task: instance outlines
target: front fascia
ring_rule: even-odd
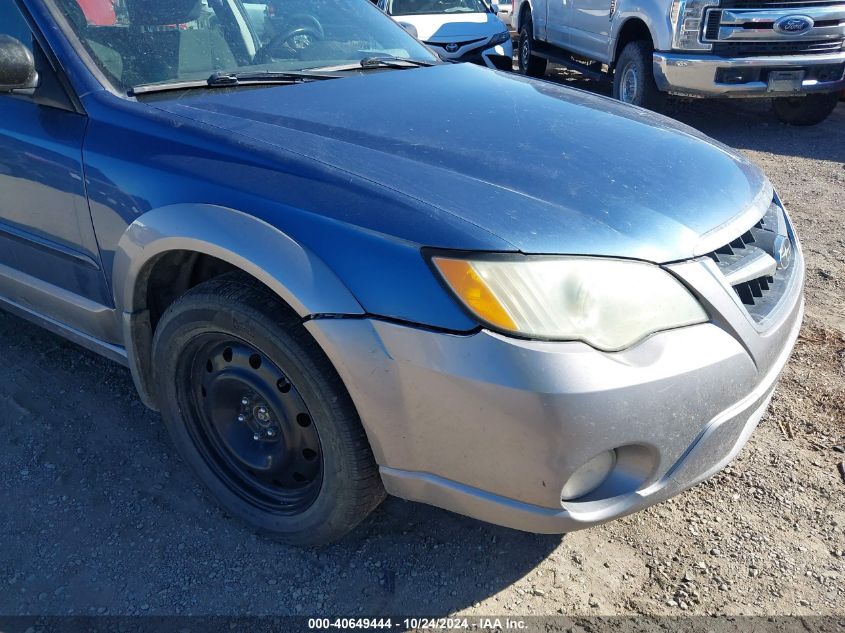
[[[380,465],[386,470],[422,474],[524,504],[559,511],[561,486],[576,468],[600,452],[627,446],[640,446],[650,461],[637,490],[645,490],[665,479],[711,423],[734,418],[727,430],[740,435],[717,442],[722,449],[744,437],[744,425],[765,402],[794,342],[801,321],[803,261],[798,257],[793,285],[764,332],[759,329],[707,261],[698,260],[669,267],[690,286],[713,316],[712,322],[656,333],[625,352],[603,353],[582,343],[524,341],[485,331],[464,336],[428,332],[377,321],[310,321],[307,327],[328,353],[351,392]],[[683,485],[697,479],[686,469]]]

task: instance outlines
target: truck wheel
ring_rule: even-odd
[[[613,79],[613,96],[618,100],[659,112],[663,109],[665,101],[665,95],[659,91],[655,82],[653,72],[652,58],[653,48],[650,42],[644,40],[627,43],[617,61]]]
[[[547,63],[546,59],[534,55],[535,46],[533,35],[533,23],[530,18],[525,20],[520,31],[519,39],[518,62],[518,66],[520,73],[533,77],[542,77],[546,74]]]
[[[195,287],[169,307],[156,328],[152,353],[162,414],[179,453],[225,509],[269,536],[294,545],[321,545],[341,538],[379,505],[385,495],[374,458],[355,408],[332,364],[291,310],[270,292],[241,273],[222,276]]]
[[[797,126],[806,126],[815,125],[825,120],[837,106],[839,99],[839,93],[825,93],[821,94],[812,94],[800,97],[789,97],[773,98],[772,103],[772,108],[778,119],[784,123]]]

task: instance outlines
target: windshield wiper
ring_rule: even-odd
[[[362,58],[359,62],[355,63],[333,66],[320,67],[318,70],[328,72],[344,72],[377,69],[382,68],[405,69],[433,66],[440,62],[399,57],[388,55],[379,55]]]
[[[434,66],[437,62],[399,57],[388,55],[378,55],[364,58],[360,60],[360,67],[364,69],[384,67],[393,68],[424,67]]]
[[[259,85],[284,85],[337,78],[341,78],[341,75],[324,72],[294,71],[266,71],[262,72],[250,71],[246,72],[216,73],[204,80],[190,80],[141,85],[132,88],[128,93],[132,96],[161,92],[208,88]]]
[[[236,85],[252,83],[301,82],[338,78],[342,76],[324,72],[300,71],[250,71],[235,73],[216,73],[207,80],[209,85]]]

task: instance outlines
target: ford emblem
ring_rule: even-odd
[[[774,22],[773,28],[776,32],[787,35],[798,35],[806,32],[813,27],[814,23],[811,17],[803,16],[789,15],[781,18]]]
[[[454,53],[459,49],[459,45],[456,43],[452,42],[445,45],[445,50],[450,53]]]

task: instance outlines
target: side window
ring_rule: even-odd
[[[8,35],[17,39],[26,45],[32,50],[32,33],[28,25],[14,2],[9,0],[4,0],[0,5],[0,34]]]

